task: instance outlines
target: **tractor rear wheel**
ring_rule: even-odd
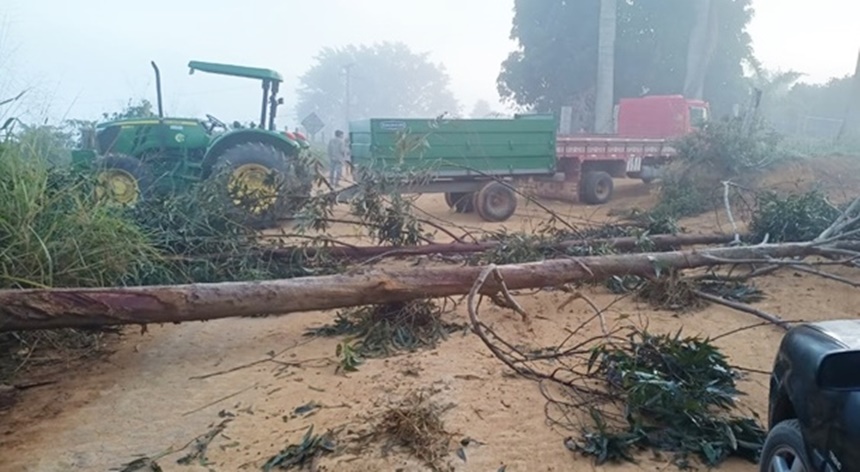
[[[509,219],[515,212],[517,205],[517,200],[516,195],[510,187],[500,182],[493,181],[486,184],[481,189],[474,197],[474,208],[482,219],[489,222],[500,222]]]
[[[96,182],[95,191],[98,199],[110,201],[122,205],[133,205],[143,200],[148,196],[151,189],[153,180],[148,170],[139,159],[127,155],[114,154],[103,157],[97,164],[95,178]]]
[[[287,157],[283,152],[270,145],[257,142],[251,142],[238,145],[228,149],[219,157],[214,169],[216,176],[226,176],[226,195],[233,206],[241,212],[241,217],[245,223],[255,227],[267,227],[275,224],[277,219],[285,209],[291,184],[288,173]]]
[[[613,192],[613,179],[608,173],[600,171],[592,171],[584,174],[580,183],[581,186],[580,195],[583,201],[588,204],[604,204],[610,200]]]
[[[456,213],[471,213],[475,211],[473,203],[474,197],[474,193],[449,193],[445,193],[445,199],[446,203],[450,208],[454,209]]]

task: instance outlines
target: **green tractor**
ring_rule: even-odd
[[[274,70],[195,61],[188,64],[192,74],[196,71],[262,80],[262,105],[259,124],[243,127],[237,123],[229,126],[214,116],[206,114],[206,120],[164,117],[160,73],[156,64],[152,62],[156,78],[158,117],[123,119],[101,123],[96,126],[90,140],[91,148],[74,152],[73,159],[76,164],[87,166],[95,172],[97,195],[123,205],[132,205],[158,194],[187,191],[192,184],[219,177],[227,203],[235,206],[246,223],[260,227],[271,226],[277,219],[298,208],[310,195],[312,183],[311,171],[304,157],[310,145],[301,134],[276,132],[275,121],[278,106],[283,104],[283,98],[277,97],[283,77]]]

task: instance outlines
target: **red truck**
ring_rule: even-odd
[[[707,102],[687,99],[679,95],[665,95],[622,99],[616,108],[616,133],[611,135],[581,134],[559,134],[556,139],[558,164],[558,170],[565,176],[563,181],[536,183],[537,194],[542,197],[595,204],[607,203],[611,198],[613,189],[613,178],[638,178],[647,183],[659,176],[659,168],[677,154],[672,145],[673,141],[693,131],[709,118],[709,107]]]

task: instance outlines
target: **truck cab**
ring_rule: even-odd
[[[770,381],[768,422],[770,430],[763,448],[760,464],[760,472],[802,471],[807,472],[860,472],[860,364],[860,320],[835,320],[796,326],[785,335],[777,353]]]
[[[688,99],[680,95],[656,95],[643,97],[621,99],[616,109],[616,133],[619,137],[630,138],[646,138],[673,139],[682,137],[701,127],[710,118],[709,106],[707,101]]]

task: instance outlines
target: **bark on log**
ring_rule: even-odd
[[[256,315],[273,315],[468,294],[482,267],[432,267],[400,270],[376,270],[360,273],[255,282],[91,289],[41,289],[0,291],[0,331],[135,324],[184,322]],[[544,262],[498,266],[510,290],[558,286],[575,281],[603,280],[614,275],[635,274],[641,275],[654,274],[656,267],[681,269],[725,264],[727,260],[756,260],[814,255],[824,251],[807,243],[705,249],[701,250],[558,259]],[[499,288],[491,280],[483,289],[483,293],[495,293]],[[840,247],[857,251],[860,247],[859,243]]]
[[[325,254],[334,258],[363,259],[383,257],[395,257],[414,256],[434,254],[467,254],[487,251],[498,247],[502,243],[495,241],[490,241],[481,243],[450,243],[403,247],[381,246],[333,247],[325,249]],[[659,235],[649,236],[648,240],[654,245],[655,249],[663,250],[687,246],[725,244],[734,240],[734,236],[721,234],[694,234],[690,235]],[[583,246],[606,246],[621,250],[633,249],[641,240],[635,237],[618,237],[614,238],[589,239],[562,241],[552,246],[559,250]],[[282,257],[292,257],[295,248],[276,248],[267,254]],[[303,253],[309,256],[317,255],[318,250],[314,248],[307,248]]]

